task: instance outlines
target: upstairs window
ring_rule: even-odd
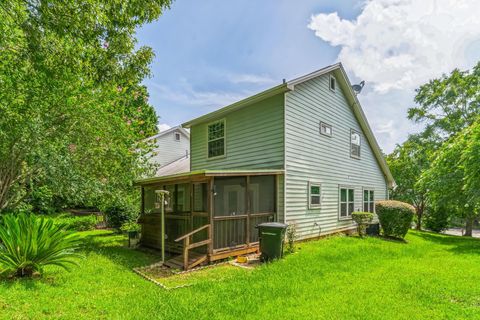
[[[331,91],[336,91],[336,80],[334,76],[332,75],[330,75],[329,80],[329,87]]]
[[[369,212],[373,213],[375,212],[374,199],[374,190],[368,189],[364,189],[363,194],[364,192],[363,204],[363,208],[364,212]]]
[[[209,158],[220,157],[225,155],[225,120],[221,120],[210,124],[207,126],[208,144],[208,149],[207,153]]]
[[[352,213],[354,210],[354,190],[353,188],[345,187],[340,187],[340,199],[339,218],[342,219],[350,218]]]
[[[332,135],[332,126],[323,122],[320,122],[320,132],[323,136],[324,135],[331,137]]]
[[[319,208],[321,203],[321,188],[320,184],[314,183],[309,183],[309,208]]]
[[[181,139],[181,134],[179,132],[175,132],[174,135],[175,142],[176,141],[180,141]]]
[[[360,158],[361,140],[360,133],[352,129],[351,131],[350,150],[351,157],[359,159]]]

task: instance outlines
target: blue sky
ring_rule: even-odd
[[[404,28],[398,29],[398,43],[390,43],[389,38],[396,37],[394,25],[388,27],[389,19],[385,22],[385,16],[412,25],[412,18],[422,22],[426,17],[416,17],[415,12],[420,9],[406,1],[373,0],[369,1],[293,1],[289,0],[235,1],[213,0],[196,1],[192,0],[177,0],[159,20],[138,30],[139,45],[147,45],[154,49],[156,57],[151,67],[153,76],[145,81],[150,93],[150,102],[156,108],[162,128],[179,124],[280,83],[283,78],[290,79],[342,60],[352,81],[367,80],[367,87],[359,98],[381,146],[387,152],[392,150],[395,144],[403,141],[408,133],[419,129],[405,119],[406,109],[411,106],[415,86],[434,76],[450,71],[452,64],[435,62],[430,67],[436,71],[423,71],[417,78],[411,75],[416,63],[421,64],[422,56],[414,48],[401,43],[410,43]],[[469,67],[478,56],[475,49],[480,47],[480,35],[472,28],[468,27],[472,34],[459,54],[467,56],[458,66]],[[392,31],[377,38],[378,28],[385,25]],[[432,26],[442,32],[437,20],[433,19]],[[422,25],[416,29],[414,22],[412,30],[422,32]],[[438,42],[447,42],[439,34]],[[429,13],[434,17],[444,11]],[[399,9],[406,11],[397,17]],[[378,67],[374,59],[383,62]],[[452,36],[462,39],[461,33]]]

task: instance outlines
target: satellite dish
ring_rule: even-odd
[[[365,81],[362,81],[358,84],[352,85],[352,87],[353,91],[357,94],[361,93],[362,90],[365,84]]]

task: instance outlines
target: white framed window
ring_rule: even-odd
[[[336,91],[336,80],[334,76],[332,75],[330,75],[329,80],[329,89],[332,91]]]
[[[350,144],[350,154],[352,158],[356,158],[358,159],[360,158],[361,144],[361,137],[359,132],[353,129],[351,129]]]
[[[319,183],[309,182],[308,187],[309,207],[310,209],[315,208],[319,208],[321,205],[321,184]]]
[[[225,119],[221,119],[223,120],[216,121],[207,125],[207,157],[209,158],[213,158],[225,156],[225,133],[226,129],[225,124]]]
[[[368,212],[375,213],[374,194],[374,190],[372,189],[364,188],[363,191],[363,210],[364,212]]]
[[[321,121],[320,124],[320,132],[323,136],[324,135],[331,137],[332,135],[332,126],[326,123]]]
[[[174,132],[174,140],[178,142],[181,140],[181,134],[178,132]]]
[[[354,210],[354,187],[340,186],[339,189],[339,219],[346,219],[350,218],[352,213]]]

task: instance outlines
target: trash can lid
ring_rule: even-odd
[[[265,222],[267,223],[262,223],[257,226],[258,227],[266,227],[279,228],[284,229],[288,227],[288,225],[283,223],[275,222]]]

